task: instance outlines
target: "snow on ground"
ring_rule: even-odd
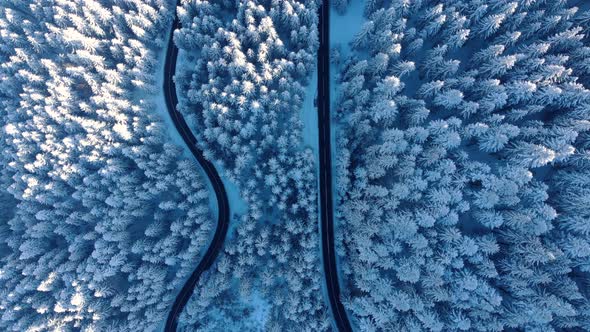
[[[349,55],[351,51],[348,44],[353,38],[359,30],[365,20],[363,16],[365,0],[352,0],[347,9],[346,13],[343,15],[339,15],[335,10],[331,10],[330,23],[330,39],[331,47],[340,44],[341,48],[340,52],[341,54],[341,58],[344,59]],[[334,86],[333,84],[331,92],[334,92]],[[335,74],[333,70],[331,74]]]
[[[231,215],[227,241],[231,239],[231,236],[236,225],[237,224],[232,222],[234,214],[242,215],[247,212],[247,203],[241,198],[239,188],[227,178],[225,169],[217,162],[213,162],[214,165],[225,187],[228,198],[228,202],[230,206],[230,215]],[[215,204],[214,208],[216,219],[218,214],[218,208],[215,194],[209,180],[207,180],[207,185],[210,192],[211,201]],[[186,52],[181,49],[179,52],[177,62],[177,71],[184,67],[185,67],[186,58],[184,54]],[[186,119],[189,127],[197,137],[195,127],[190,119]],[[191,155],[185,144],[183,144],[186,154]],[[181,140],[180,135],[174,129],[174,134]],[[182,98],[181,94],[177,93],[179,100]],[[168,115],[168,120],[171,124],[173,126],[172,122]],[[204,177],[207,176],[202,172]]]
[[[159,89],[154,99],[156,111],[165,125],[166,131],[170,139],[173,144],[181,147],[183,152],[183,157],[193,161],[199,171],[202,180],[209,192],[209,208],[212,213],[212,217],[213,228],[210,235],[210,240],[212,240],[217,223],[219,213],[217,199],[213,188],[211,182],[199,164],[195,159],[177,130],[168,112],[163,91],[163,89]],[[226,190],[232,216],[236,213],[241,215],[246,212],[247,206],[240,196],[237,187],[230,182],[224,175],[225,172],[219,168],[217,164],[215,164]],[[156,78],[156,87],[162,87],[164,76],[164,63],[167,51],[168,39],[166,39],[163,48],[158,56],[159,62],[157,67]],[[182,68],[184,58],[181,51],[178,56],[177,69]],[[231,218],[226,242],[230,239],[235,223],[231,223]],[[158,328],[157,331],[163,331],[165,323],[165,319]],[[201,253],[205,252],[207,247],[202,247]],[[186,275],[187,280],[191,275]],[[180,285],[183,286],[186,280]],[[198,264],[198,260],[194,265]]]
[[[315,174],[316,172],[316,184],[319,193],[319,138],[318,115],[316,103],[317,103],[317,63],[316,65],[316,70],[312,73],[308,84],[306,88],[302,111],[302,115],[303,129],[302,128],[303,143],[305,148],[309,148],[313,151],[314,159],[316,163]],[[318,208],[318,217],[317,221],[318,229],[318,234],[320,231],[320,212]],[[319,208],[320,205],[320,198],[318,193],[316,203]]]
[[[350,54],[350,48],[348,44],[353,38],[361,26],[364,20],[363,14],[364,0],[353,0],[348,9],[345,15],[340,15],[331,9],[330,36],[330,46],[331,48],[339,44],[341,49],[341,58],[344,59]],[[316,173],[317,185],[319,189],[319,156],[318,119],[317,108],[314,104],[314,100],[317,95],[317,68],[312,75],[311,79],[306,89],[306,93],[303,105],[302,115],[303,127],[302,133],[304,146],[312,149],[316,162]],[[335,184],[337,171],[335,166],[336,154],[334,150],[336,146],[335,138],[338,132],[338,125],[332,121],[331,131],[333,191],[336,194]],[[330,72],[331,80],[330,92],[332,100],[335,100],[337,90],[335,76],[338,74],[339,68],[331,64]],[[328,302],[328,297],[325,287],[325,283],[322,283],[322,292],[324,297]],[[318,217],[317,224],[319,233],[321,228],[319,210],[318,208]],[[335,228],[339,227],[337,215],[335,212]],[[319,194],[317,200],[317,206],[320,206]],[[323,255],[319,256],[323,266]],[[340,272],[339,276],[341,285],[343,284]],[[336,212],[336,202],[334,198],[334,208]],[[338,266],[338,255],[336,256]],[[332,109],[332,114],[334,114],[334,109]]]
[[[225,303],[221,305],[211,307],[209,313],[216,325],[211,328],[216,331],[260,332],[265,331],[265,326],[269,317],[272,305],[268,302],[260,292],[253,290],[249,295],[241,299],[240,304]],[[191,327],[186,325],[180,320],[176,331],[183,332],[189,332],[194,331]]]
[[[253,311],[251,312],[244,325],[249,328],[253,330],[263,331],[271,308],[271,304],[264,299],[263,295],[255,291],[254,290],[246,301],[253,307]]]
[[[330,15],[330,48],[339,47],[341,62],[345,60],[351,53],[349,44],[360,29],[365,19],[363,16],[365,0],[352,0],[347,9],[345,15],[339,15],[336,11],[332,9]],[[334,231],[338,232],[340,228],[338,209],[338,201],[335,197],[339,194],[336,185],[338,171],[337,166],[336,138],[339,133],[339,126],[336,121],[332,121],[331,126],[331,150],[332,168],[332,183],[334,218]],[[338,88],[336,78],[340,70],[339,66],[331,63],[330,68],[330,85],[331,107],[331,113],[332,119],[335,112],[334,103],[338,95]],[[344,279],[340,262],[340,256],[336,248],[336,265],[339,272],[338,276],[341,292],[341,294],[345,294]],[[338,240],[335,236],[335,246],[338,246]],[[353,315],[348,314],[350,320]],[[327,298],[327,293],[323,295]]]
[[[213,215],[212,221],[213,231],[216,226],[219,212],[217,204],[217,200],[211,183],[199,164],[193,157],[186,144],[176,129],[172,120],[168,112],[163,90],[164,72],[164,64],[167,50],[168,38],[165,38],[163,49],[159,52],[157,70],[155,74],[157,91],[156,95],[154,96],[156,112],[164,123],[170,142],[182,148],[183,157],[192,161],[196,164],[202,180],[209,192],[209,208]],[[156,331],[164,331],[167,315],[158,327]],[[180,289],[190,277],[190,273],[181,283],[176,293],[180,292]],[[206,247],[200,249],[200,253],[204,254]],[[214,232],[212,231],[209,239],[212,240]],[[199,263],[196,261],[195,266]]]
[[[231,181],[226,177],[226,169],[219,164],[220,163],[214,162],[213,163],[219,174],[224,186],[226,190],[227,195],[230,208],[230,223],[227,236],[226,241],[231,241],[233,232],[237,224],[231,221],[235,215],[241,216],[247,213],[248,207],[246,203],[241,197],[239,188]]]
[[[305,98],[303,104],[302,114],[303,130],[302,128],[303,143],[305,148],[310,148],[313,152],[315,163],[316,186],[318,189],[318,194],[316,198],[316,206],[318,206],[318,213],[316,222],[319,235],[321,231],[320,216],[321,212],[319,208],[321,204],[320,200],[319,191],[320,182],[319,181],[319,136],[318,115],[316,103],[317,93],[317,63],[316,68],[312,74],[305,92]],[[319,246],[320,254],[320,261],[323,266],[323,258],[321,254],[321,246]],[[323,291],[324,299],[328,299],[327,294]]]
[[[341,58],[344,59],[350,54],[350,48],[348,44],[353,38],[361,26],[364,20],[363,16],[364,0],[357,1],[353,0],[348,9],[345,15],[338,15],[335,10],[331,10],[330,34],[330,48],[340,44],[341,52]],[[303,129],[302,133],[304,146],[312,149],[313,151],[317,166],[319,166],[319,156],[318,119],[317,108],[314,104],[314,100],[317,95],[317,70],[313,73],[306,91],[302,113]],[[336,195],[335,183],[337,171],[335,165],[336,155],[334,150],[336,146],[335,138],[338,132],[338,127],[336,123],[332,121],[331,131],[333,191]],[[335,77],[338,72],[338,68],[332,65],[330,69],[331,81],[330,92],[332,101],[337,96],[336,92],[337,90]],[[328,298],[324,283],[322,283],[322,293],[327,302]],[[316,173],[317,185],[319,189],[319,168],[316,167]],[[318,208],[318,233],[320,231],[320,212]],[[338,220],[336,212],[335,215],[335,228],[338,228]],[[319,208],[320,205],[319,194],[316,201]],[[336,211],[336,201],[334,198],[334,208]],[[320,255],[321,260],[323,265],[323,256]],[[337,256],[337,265],[339,265]],[[339,277],[341,280],[341,273]]]
[[[340,50],[340,58],[342,63],[351,53],[349,43],[360,29],[365,19],[363,15],[365,0],[352,0],[348,7],[347,12],[343,15],[339,15],[335,10],[331,10],[330,21],[330,49],[339,46]],[[336,153],[336,138],[339,133],[339,125],[334,121],[332,121],[331,132],[332,162],[332,169],[333,179],[332,181],[334,194],[336,195],[337,191],[335,186],[337,178]],[[340,69],[338,65],[331,64],[330,69],[330,85],[331,107],[331,112],[332,118],[335,113],[335,101],[338,95],[338,84],[335,77],[339,74]],[[336,200],[334,200],[334,209],[337,210]],[[335,223],[335,228],[337,225],[337,217]]]
[[[303,128],[302,133],[304,146],[313,150],[315,159],[319,164],[318,129],[318,118],[317,109],[315,102],[317,95],[317,68],[312,74],[311,78],[305,92],[305,98],[303,104],[302,114]]]
[[[194,162],[199,170],[200,176],[209,191],[209,207],[213,214],[213,221],[215,225],[219,214],[217,200],[211,183],[199,164],[193,157],[186,144],[176,129],[167,109],[163,89],[158,89],[155,97],[157,114],[159,114],[165,125],[166,131],[170,139],[173,144],[182,148],[184,157]],[[164,65],[167,49],[168,37],[158,57],[159,61],[156,74],[156,87],[159,88],[163,87]],[[181,64],[180,57],[176,68],[180,68]]]

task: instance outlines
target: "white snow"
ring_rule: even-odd
[[[348,44],[359,31],[362,24],[365,20],[363,16],[365,0],[352,0],[348,7],[347,11],[344,15],[340,15],[335,11],[331,9],[330,24],[330,39],[331,47],[340,44],[341,48],[341,58],[344,59],[350,54],[350,48]],[[334,73],[332,70],[332,77]]]
[[[194,161],[194,163],[199,171],[202,181],[208,190],[209,194],[209,208],[212,213],[213,221],[212,219],[213,227],[216,227],[219,213],[216,195],[211,183],[206,174],[198,162],[194,158],[186,144],[176,129],[167,109],[165,98],[163,93],[163,89],[158,89],[154,99],[156,102],[156,110],[165,125],[167,133],[172,143],[182,148],[184,158]],[[241,200],[237,188],[227,181],[223,175],[224,173],[216,166],[226,189],[230,206],[230,213],[243,213],[246,209],[245,203]],[[156,74],[156,87],[163,87],[164,65],[167,49],[165,45],[158,56],[159,61]],[[183,58],[179,52],[177,63],[177,70],[183,67]],[[156,331],[163,331],[167,317],[167,315],[158,327]],[[189,273],[177,289],[177,293],[191,275]],[[232,223],[230,223],[230,229],[227,231],[230,236],[232,229]],[[207,247],[203,247],[200,251],[204,253]],[[213,238],[214,232],[212,231],[210,236],[210,240]],[[169,43],[167,38],[164,45]]]
[[[352,39],[361,26],[364,19],[363,15],[364,0],[357,1],[353,0],[348,9],[345,15],[341,16],[331,9],[330,35],[330,48],[340,43],[341,49],[341,58],[344,59],[350,54],[350,48],[347,43]],[[317,185],[319,189],[319,156],[318,119],[317,108],[314,104],[314,100],[317,95],[317,69],[312,75],[309,83],[306,89],[306,93],[303,105],[302,114],[303,128],[302,133],[304,146],[312,149],[316,162],[316,173]],[[338,125],[332,121],[331,128],[332,166],[332,175],[333,193],[337,194],[335,187],[335,183],[337,171],[335,166],[336,156],[335,150],[336,144],[335,138],[338,130]],[[339,69],[331,64],[330,73],[331,84],[330,89],[331,99],[335,101],[336,93],[336,82],[335,78]],[[321,211],[318,210],[318,233],[321,226],[319,220]],[[325,299],[328,299],[327,293],[324,286],[322,292]],[[336,212],[335,215],[335,228],[337,228],[338,222]],[[319,194],[317,200],[318,208],[320,205]],[[334,199],[334,209],[337,210],[336,203]],[[333,115],[335,110],[332,107],[331,114]],[[323,265],[323,256],[320,255],[321,261]]]
[[[335,10],[331,9],[330,24],[330,48],[340,45],[340,57],[342,63],[351,53],[349,43],[354,37],[359,30],[365,20],[363,16],[365,0],[352,0],[347,9],[345,15],[339,15]],[[338,200],[334,198],[338,193],[336,184],[338,171],[337,166],[336,138],[340,127],[337,122],[332,121],[331,126],[331,143],[332,175],[332,183],[334,218],[335,246],[337,246],[339,227]],[[330,85],[331,107],[331,113],[332,119],[336,111],[334,106],[337,95],[338,88],[336,78],[340,69],[337,65],[330,64]],[[339,272],[338,277],[341,291],[345,289],[344,284],[344,277],[342,271],[342,266],[339,255],[336,253],[336,265]],[[324,297],[328,299],[327,293],[324,286],[323,289]],[[353,316],[349,314],[349,319]]]
[[[253,307],[253,311],[250,314],[245,323],[246,326],[250,327],[255,330],[263,331],[271,308],[271,304],[264,299],[263,295],[258,292],[253,291],[250,295],[246,301],[249,305]]]
[[[305,97],[303,104],[302,114],[303,128],[302,133],[304,146],[313,149],[315,160],[319,161],[318,132],[318,119],[317,108],[314,104],[314,100],[317,96],[317,68],[312,74],[309,84],[306,88]]]
[[[345,15],[339,15],[335,10],[331,10],[330,23],[330,48],[340,45],[340,56],[342,62],[351,54],[349,43],[359,31],[365,19],[363,16],[365,0],[352,0],[347,9]],[[335,153],[336,143],[336,136],[338,135],[339,125],[334,121],[332,121],[331,132],[332,161],[333,187],[333,193],[337,194],[335,183],[337,171],[335,162],[337,154]],[[339,72],[339,67],[331,63],[330,70],[330,77],[331,113],[332,117],[336,112],[333,101],[336,100],[338,88],[336,77]],[[335,212],[338,206],[334,205]],[[335,220],[336,226],[337,224],[337,220]]]
[[[156,78],[157,93],[154,98],[156,102],[156,110],[160,117],[164,123],[171,141],[176,145],[182,147],[184,157],[190,160],[193,160],[199,170],[200,177],[207,188],[209,192],[209,207],[213,214],[214,219],[216,222],[219,212],[216,197],[212,186],[205,173],[200,166],[194,159],[186,144],[176,129],[172,120],[168,112],[163,91],[160,87],[163,87],[164,65],[167,49],[168,37],[165,41],[165,45],[158,56],[159,62],[157,67]],[[177,68],[181,68],[182,64],[182,59],[179,55],[177,63]]]
[[[247,204],[241,197],[239,189],[236,185],[225,176],[226,170],[217,162],[213,162],[214,165],[224,185],[227,195],[230,208],[230,221],[233,214],[244,215],[247,211]],[[209,202],[213,202],[215,206],[211,209],[215,212],[216,219],[218,214],[218,210],[216,198],[213,189],[209,180],[207,178],[207,186],[211,193],[209,196],[213,198]],[[186,66],[184,64],[186,61],[185,51],[180,48],[177,61],[177,71]],[[195,127],[190,118],[186,118],[187,124],[196,136]],[[233,232],[236,225],[230,222],[227,241]],[[178,99],[181,100],[182,96],[178,93]],[[186,152],[190,155],[190,152],[186,148]],[[203,171],[203,175],[206,179],[206,176]],[[179,135],[176,131],[175,134]]]

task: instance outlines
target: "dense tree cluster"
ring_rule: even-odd
[[[154,331],[166,316],[179,287],[198,261],[200,249],[207,245],[213,225],[208,205],[208,192],[194,163],[182,158],[180,148],[170,144],[162,122],[156,114],[155,93],[157,56],[165,42],[164,37],[173,16],[171,2],[162,0],[89,1],[49,0],[6,0],[0,8],[0,104],[2,187],[0,195],[0,327],[3,331]]]
[[[184,59],[177,75],[177,83],[185,95],[181,96],[181,110],[189,120],[207,157],[224,166],[228,177],[238,185],[242,196],[248,205],[248,211],[241,219],[234,237],[228,241],[224,256],[217,261],[216,269],[203,278],[188,306],[183,320],[186,325],[203,330],[219,330],[224,324],[206,308],[214,300],[218,308],[238,287],[243,299],[254,289],[260,289],[272,307],[265,327],[272,330],[326,330],[329,324],[325,303],[321,294],[321,270],[318,231],[317,194],[313,153],[302,148],[300,113],[304,97],[304,88],[315,65],[317,44],[317,0],[257,1],[186,1],[179,10],[182,27],[174,36]]]
[[[512,329],[531,331],[590,330],[590,218],[589,192],[590,67],[589,10],[571,6],[565,1],[516,1],[452,0],[395,1],[367,0],[365,8],[366,21],[351,44],[355,55],[341,63],[337,115],[343,128],[338,141],[338,203],[342,226],[339,241],[347,282],[347,306],[356,325],[363,331],[453,331],[458,330],[497,331]]]

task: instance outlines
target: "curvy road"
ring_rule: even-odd
[[[178,318],[192,294],[197,282],[204,271],[210,268],[222,248],[228,230],[230,211],[226,191],[219,175],[213,164],[204,158],[203,153],[197,145],[197,141],[180,112],[176,108],[178,101],[174,79],[178,52],[178,49],[173,41],[173,32],[181,26],[177,15],[175,14],[174,21],[171,28],[165,62],[163,90],[168,111],[177,130],[193,155],[205,172],[211,183],[216,195],[219,213],[216,230],[212,240],[207,250],[198,265],[184,285],[175,300],[166,322],[165,327],[165,331],[170,332],[176,331]],[[177,6],[180,6],[180,0],[177,0]]]
[[[329,37],[330,9],[329,0],[323,0],[319,10],[319,27],[320,43],[318,53],[318,112],[320,175],[321,232],[323,261],[328,297],[335,322],[339,331],[344,332],[352,331],[350,323],[340,298],[340,292],[334,245],[334,227],[331,165],[330,96],[330,84]]]
[[[338,331],[352,331],[351,326],[343,305],[340,300],[340,292],[334,246],[334,232],[331,169],[330,95],[329,52],[329,0],[324,0],[319,9],[319,24],[320,44],[318,52],[318,117],[319,139],[320,169],[320,197],[322,250],[328,297]],[[199,163],[212,183],[217,199],[219,213],[217,227],[212,241],[205,254],[179,293],[168,316],[165,327],[165,331],[170,332],[176,331],[178,317],[186,305],[202,273],[210,267],[221,250],[228,230],[230,211],[226,192],[220,177],[213,164],[204,158],[202,150],[198,148],[196,139],[183,117],[176,108],[178,101],[174,79],[178,50],[173,41],[173,32],[181,26],[176,14],[170,32],[167,52],[165,61],[164,82],[163,86],[167,108],[177,130],[195,158]],[[177,0],[177,7],[181,1]]]

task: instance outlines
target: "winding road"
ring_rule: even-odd
[[[338,330],[344,332],[352,331],[350,323],[340,298],[340,292],[334,245],[333,197],[332,192],[330,110],[329,11],[329,0],[323,0],[319,10],[319,24],[320,44],[318,52],[318,117],[320,168],[320,190],[321,230],[323,262],[327,289],[330,305]],[[181,26],[176,13],[170,30],[169,39],[165,62],[164,79],[163,87],[167,109],[176,129],[195,158],[199,163],[212,183],[217,199],[219,213],[217,225],[213,239],[205,254],[177,296],[165,324],[165,331],[170,332],[176,331],[179,316],[186,305],[200,277],[204,271],[210,268],[222,247],[228,230],[230,213],[228,200],[225,188],[218,173],[213,164],[204,158],[202,150],[198,148],[196,139],[180,112],[176,108],[178,101],[174,79],[176,68],[178,49],[173,41],[173,31]],[[178,7],[181,0],[177,0]]]
[[[175,300],[166,322],[165,327],[165,331],[170,332],[176,331],[179,316],[186,305],[199,279],[203,272],[210,268],[222,248],[228,230],[230,213],[228,200],[225,188],[218,173],[213,164],[204,158],[202,150],[198,148],[196,139],[183,117],[176,107],[178,103],[174,78],[178,53],[178,49],[173,41],[173,34],[176,29],[180,27],[180,22],[174,8],[175,16],[170,32],[168,45],[165,62],[163,87],[167,109],[176,129],[179,133],[193,155],[205,172],[210,181],[214,190],[217,200],[219,214],[215,233],[211,242],[207,250],[198,265],[184,285]],[[177,6],[180,6],[180,0],[177,0]]]
[[[319,30],[320,44],[318,52],[318,112],[320,175],[321,232],[323,261],[328,297],[335,322],[339,331],[344,332],[353,331],[340,298],[340,291],[334,244],[334,230],[331,155],[330,78],[330,62],[329,58],[330,46],[330,35],[329,31],[330,19],[330,9],[329,0],[323,0],[319,10]]]

